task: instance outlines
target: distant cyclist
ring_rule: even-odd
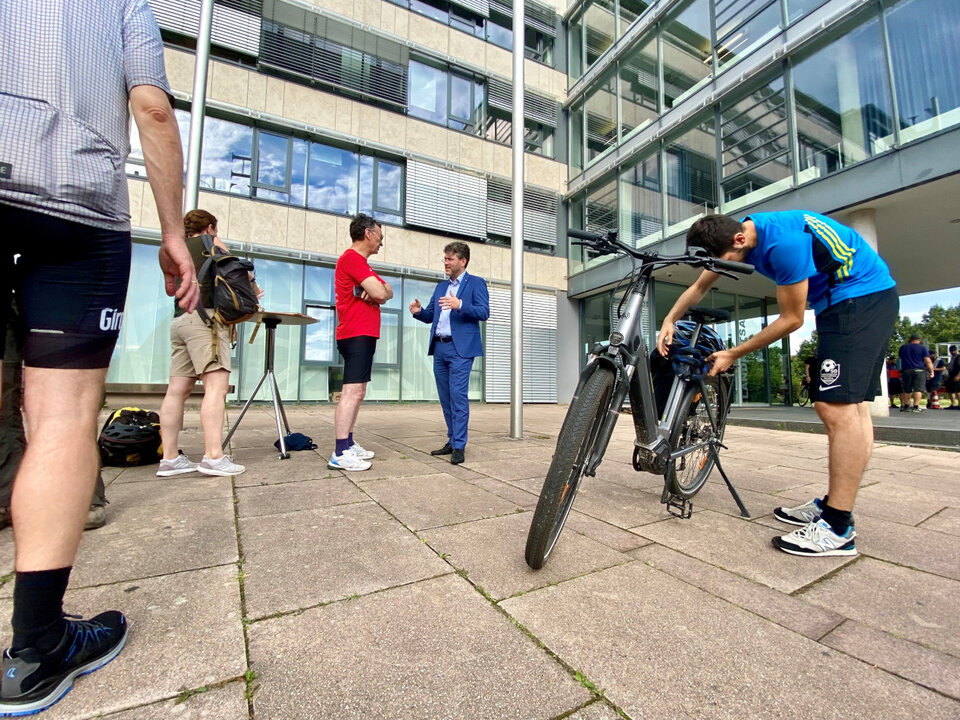
[[[817,316],[819,371],[811,376],[811,389],[816,388],[815,409],[828,432],[830,472],[828,494],[792,508],[778,507],[773,514],[784,523],[803,526],[794,532],[773,538],[774,545],[785,552],[805,556],[856,555],[853,507],[859,484],[873,447],[873,427],[867,403],[880,393],[880,375],[886,350],[899,310],[898,294],[886,264],[857,232],[825,216],[807,210],[752,214],[741,221],[722,215],[709,215],[695,222],[687,233],[687,245],[703,247],[713,257],[750,263],[762,274],[776,281],[779,316],[760,332],[735,347],[711,354],[712,374],[719,374],[741,357],[764,348],[800,327],[808,301]],[[657,348],[663,354],[673,338],[675,322],[702,299],[719,276],[706,270],[680,297],[662,323]]]

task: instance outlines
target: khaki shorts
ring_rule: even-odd
[[[172,321],[170,332],[172,351],[169,376],[174,377],[200,377],[203,373],[219,369],[231,370],[230,348],[232,328],[217,325],[218,350],[219,354],[218,362],[211,363],[213,358],[212,345],[212,330],[205,325],[197,312],[183,314]],[[208,314],[212,316],[213,310],[207,310]]]

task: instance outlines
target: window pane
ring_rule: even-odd
[[[299,139],[293,139],[290,186],[290,203],[302,207],[306,205],[306,200],[308,169],[308,158],[309,142]]]
[[[157,266],[157,246],[134,242],[132,246],[132,253],[129,287],[138,289],[136,293],[128,292],[120,335],[114,350],[107,375],[107,382],[134,383],[165,383],[169,380],[170,357],[171,350],[169,332],[173,316],[174,300],[165,294],[163,282],[163,277]]]
[[[411,60],[409,64],[409,96],[408,111],[410,115],[437,123],[446,124],[447,118],[447,76],[445,71]]]
[[[253,128],[211,117],[207,117],[204,122],[203,143],[200,174],[200,185],[202,189],[219,190],[249,196],[252,160]]]
[[[570,20],[568,28],[568,71],[571,82],[579,79],[583,73],[583,46],[584,30],[582,12]]]
[[[331,307],[322,307],[308,306],[304,312],[318,321],[314,324],[305,326],[304,362],[312,362],[333,363],[337,360],[334,340],[335,336],[336,320],[335,310]]]
[[[713,116],[704,116],[703,124],[688,131],[668,144],[665,153],[668,199],[668,234],[676,232],[690,225],[698,218],[717,207],[715,155],[716,154]]]
[[[960,4],[954,0],[911,0],[897,4],[887,15],[887,28],[893,65],[902,141],[906,142],[960,123],[960,21]]]
[[[490,42],[504,49],[512,49],[512,19],[498,15],[491,14],[490,18],[486,21],[487,39]]]
[[[285,189],[287,184],[287,151],[288,137],[277,135],[260,131],[258,135],[258,156],[257,181],[262,184]]]
[[[402,211],[402,191],[403,167],[398,164],[382,160],[377,160],[377,208],[391,212],[399,216]]]
[[[585,6],[583,17],[586,36],[586,64],[584,70],[588,69],[613,43],[615,36],[615,25],[614,4],[613,0],[588,0]]]
[[[615,78],[613,74],[608,74],[586,98],[587,158],[587,164],[608,149],[617,144],[617,127]]]
[[[779,0],[715,0],[717,36],[716,48],[719,66],[722,67],[738,59],[780,29],[781,19]]]
[[[629,28],[630,25],[649,7],[650,3],[645,0],[620,0],[619,4],[620,20],[620,31],[619,35],[623,36]]]
[[[256,258],[255,263],[258,283],[265,293],[261,301],[264,308],[271,311],[286,312],[300,312],[303,306],[302,293],[303,265],[294,263]],[[275,372],[281,396],[285,402],[297,400],[301,351],[301,326],[280,325],[276,331],[275,354]],[[239,398],[245,401],[254,390],[264,371],[264,344],[267,334],[261,330],[252,345],[244,344],[240,365]],[[270,401],[271,396],[266,382],[257,394],[257,399]],[[248,323],[240,327],[252,329],[253,325]]]
[[[569,132],[570,136],[569,157],[569,173],[571,179],[581,173],[584,164],[583,159],[584,150],[583,145],[583,131],[584,105],[581,103],[571,109],[569,119]]]
[[[621,123],[621,132],[624,137],[635,128],[642,127],[658,117],[657,62],[656,37],[650,37],[641,41],[620,64],[619,78],[622,114]]]
[[[787,128],[787,117],[783,79],[778,79],[754,91],[738,102],[726,103],[721,107],[723,160],[723,175],[725,179],[723,183],[723,211],[728,213],[792,187],[793,183]]]
[[[620,226],[620,237],[626,243],[636,247],[641,247],[659,240],[662,235],[662,195],[660,190],[659,169],[659,155],[655,154],[647,158],[634,163],[620,175],[621,189]]]
[[[305,300],[329,303],[334,303],[334,291],[333,287],[334,277],[334,269],[329,267],[306,265],[304,275],[304,292],[303,296]]]
[[[879,29],[879,20],[875,18],[799,62],[793,69],[800,153],[801,183],[829,174],[879,153],[892,145],[891,101],[882,42]]]
[[[692,0],[664,21],[663,40],[664,103],[666,108],[672,108],[684,97],[702,84],[710,77],[712,71],[711,62],[710,29],[708,0]]]
[[[401,381],[402,399],[406,401],[436,401],[438,397],[433,370],[433,358],[427,354],[431,324],[423,323],[404,312],[402,319],[403,364]],[[436,282],[406,278],[403,283],[403,305],[407,306],[415,299],[419,300],[424,307],[428,304],[436,286]]]
[[[792,23],[816,9],[827,2],[827,0],[787,0],[788,18],[788,22]]]
[[[473,117],[472,89],[473,85],[472,80],[453,73],[450,76],[450,119],[449,126],[454,129],[462,130],[471,124]]]
[[[442,1],[432,0],[410,0],[410,9],[416,12],[439,21],[446,23],[448,18],[447,8],[446,10],[447,3]]]
[[[373,174],[374,158],[367,156],[360,156],[359,183],[359,207],[358,211],[372,216],[374,208],[373,205]]]
[[[356,153],[312,142],[310,148],[309,172],[308,207],[343,214],[352,215],[357,212],[357,170],[358,158]]]
[[[399,334],[399,313],[381,312],[380,337],[377,343],[374,358],[374,364],[398,364]]]

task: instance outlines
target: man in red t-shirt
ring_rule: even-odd
[[[338,322],[336,333],[337,347],[344,360],[343,383],[341,394],[335,413],[335,427],[336,447],[328,462],[328,468],[352,471],[362,471],[370,468],[374,453],[363,448],[353,441],[353,430],[372,370],[373,358],[380,331],[380,306],[393,298],[393,289],[369,267],[368,258],[378,252],[384,241],[383,229],[373,218],[361,213],[352,218],[349,230],[352,244],[339,258],[335,271],[335,293]]]

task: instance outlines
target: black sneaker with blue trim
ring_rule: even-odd
[[[120,653],[126,641],[128,627],[124,615],[117,611],[106,611],[89,620],[66,620],[63,637],[58,645],[47,653],[29,647],[14,653],[8,648],[3,654],[3,673],[0,688],[0,717],[31,715],[47,709],[58,701],[72,688],[74,679],[104,666]]]

